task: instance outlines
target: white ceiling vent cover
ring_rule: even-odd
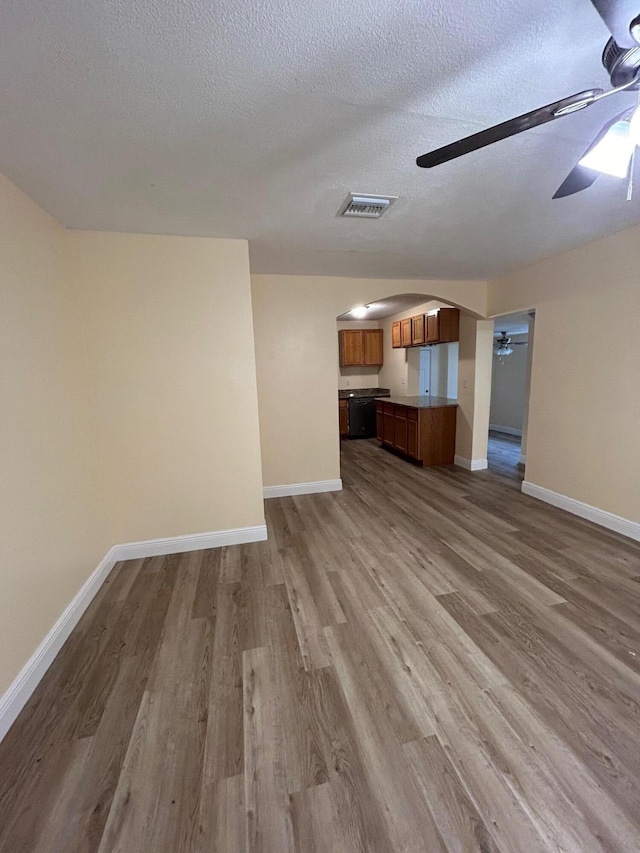
[[[337,216],[364,218],[379,218],[391,205],[398,198],[394,196],[375,196],[371,195],[350,193],[345,200],[338,211]]]

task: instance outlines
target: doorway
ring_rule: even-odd
[[[438,397],[453,399],[457,399],[458,371],[458,353],[459,343],[445,343],[435,346],[419,348],[418,376],[417,387],[414,393]]]
[[[526,312],[500,317],[495,320],[488,448],[488,464],[490,469],[515,479],[522,480],[526,461],[526,437],[533,340],[534,312]]]
[[[431,384],[431,356],[432,352],[431,348],[425,347],[420,349],[419,358],[419,395],[429,395]]]

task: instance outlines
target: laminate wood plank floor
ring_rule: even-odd
[[[268,542],[118,564],[0,747],[0,850],[10,853],[235,853],[295,851],[299,853],[543,853],[638,853],[640,836],[640,545],[522,495],[511,470],[470,473],[457,468],[419,469],[363,440],[342,443],[343,492],[267,500]]]
[[[490,470],[513,478],[521,482],[523,478],[524,467],[519,462],[521,451],[521,438],[491,430],[488,436],[488,462]]]

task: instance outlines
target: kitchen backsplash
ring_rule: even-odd
[[[339,368],[338,383],[339,390],[365,388],[374,388],[379,387],[379,368],[375,367],[356,367],[352,368]]]

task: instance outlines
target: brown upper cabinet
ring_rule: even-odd
[[[383,329],[363,329],[364,343],[364,366],[383,366]]]
[[[355,329],[353,330],[339,330],[340,367],[362,366],[383,366],[383,329]]]
[[[426,315],[426,343],[439,343],[439,312],[436,313]]]
[[[425,345],[425,315],[421,314],[411,318],[412,332],[412,345]]]
[[[411,318],[407,318],[400,321],[401,323],[401,343],[402,347],[408,347],[412,345],[412,325]]]
[[[459,341],[459,321],[460,313],[458,308],[440,308],[436,313],[426,315],[426,343],[441,343]]]
[[[341,330],[339,333],[339,341],[340,363],[340,367],[357,366],[361,366],[364,362],[364,340],[362,330]]]
[[[392,348],[402,348],[457,341],[459,340],[459,308],[442,308],[430,314],[422,314],[393,322],[391,328]]]

